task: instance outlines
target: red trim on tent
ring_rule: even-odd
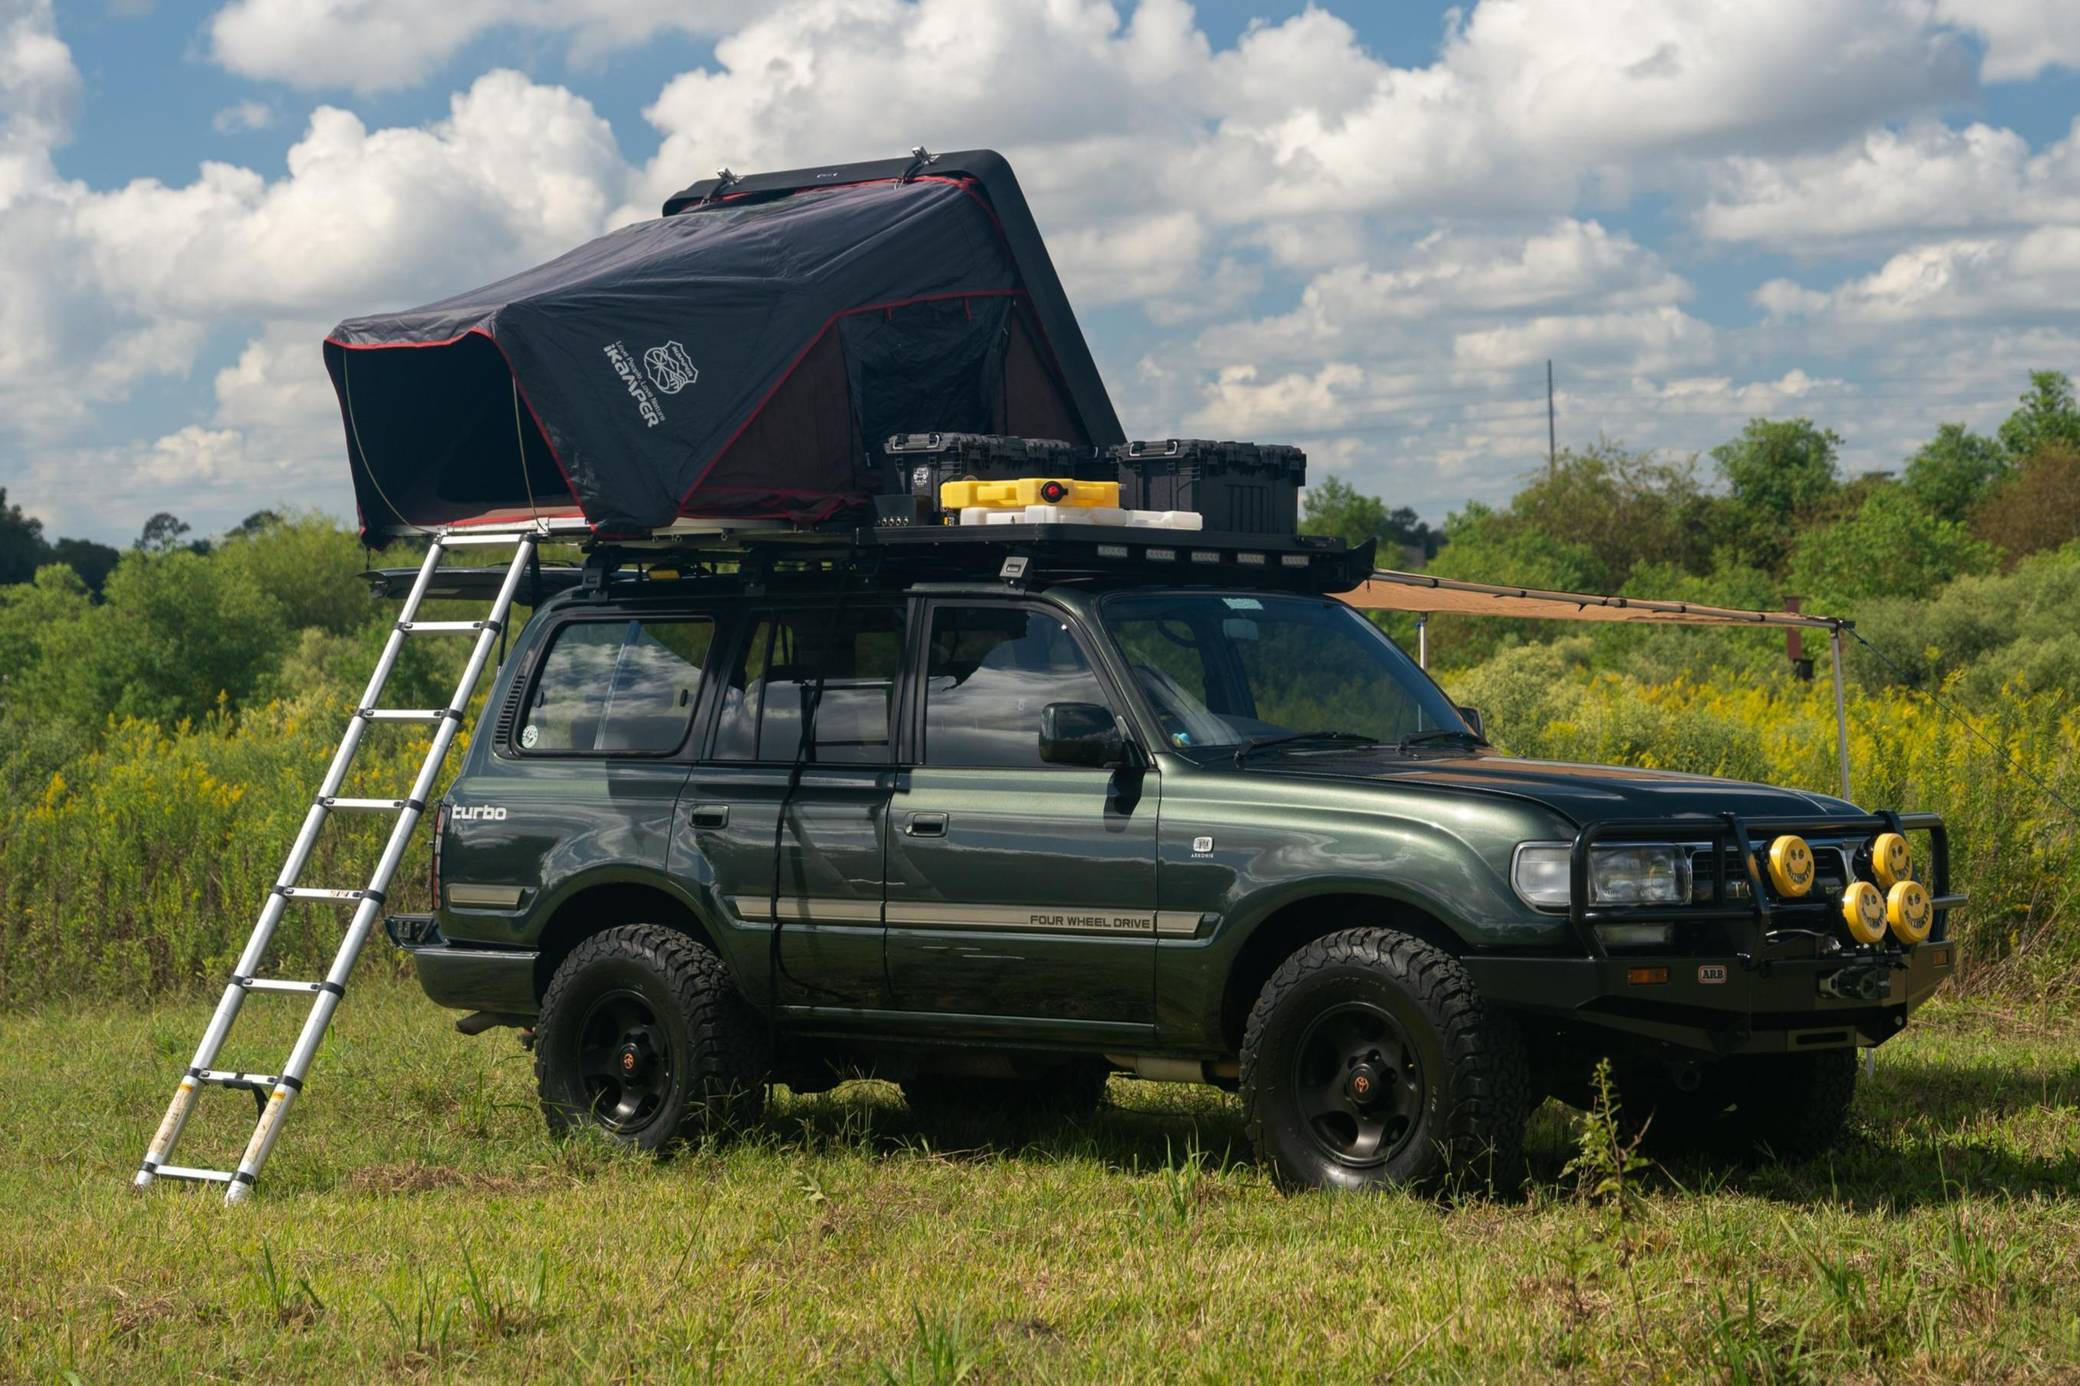
[[[1025,297],[1024,291],[1019,289],[987,289],[940,293],[869,305],[863,305],[833,313],[790,362],[787,368],[710,459],[678,502],[678,513],[687,515],[686,505],[718,463],[799,367],[802,362],[839,320],[845,317],[880,311],[889,312],[896,308],[920,303],[979,297]]]

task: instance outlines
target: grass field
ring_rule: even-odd
[[[254,1201],[227,1211],[215,1191],[168,1184],[135,1196],[128,1180],[208,1006],[57,1006],[0,1016],[0,1336],[0,1377],[115,1382],[171,1378],[1055,1380],[1394,1379],[1996,1380],[2080,1375],[2080,1023],[1948,1004],[1881,1052],[1843,1152],[1803,1168],[1653,1170],[1632,1212],[1582,1202],[1561,1170],[1574,1148],[1570,1113],[1550,1105],[1534,1119],[1532,1183],[1523,1199],[1443,1205],[1410,1197],[1281,1197],[1246,1160],[1232,1098],[1117,1079],[1098,1119],[976,1149],[942,1149],[917,1128],[890,1087],[861,1083],[815,1098],[783,1097],[759,1134],[662,1164],[547,1138],[532,1104],[531,1066],[508,1031],[465,1040],[407,984],[382,978],[352,992]],[[252,1117],[244,1094],[213,1092],[181,1149],[186,1161],[225,1163]],[[278,1065],[293,1027],[286,998],[255,997],[230,1064]]]

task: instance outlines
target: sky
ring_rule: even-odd
[[[1841,433],[1848,470],[1895,469],[1942,422],[1997,423],[2037,368],[2080,372],[2080,24],[2073,0],[1382,0],[1301,6],[1256,0],[256,0],[0,0],[0,487],[57,533],[123,543],[161,509],[212,533],[265,506],[352,514],[340,418],[320,361],[323,332],[341,318],[428,301],[494,279],[656,211],[666,194],[726,164],[739,172],[895,156],[911,148],[997,147],[1015,166],[1130,437],[1212,436],[1295,443],[1327,474],[1437,520],[1471,501],[1502,502],[1545,458],[1547,359],[1553,360],[1560,445],[1610,440],[1682,454],[1707,451],[1755,416],[1807,416]]]

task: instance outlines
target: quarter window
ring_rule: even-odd
[[[564,626],[555,636],[535,680],[516,737],[520,750],[537,754],[575,753],[668,754],[681,746],[691,719],[715,630],[707,619],[631,620],[573,622]]]
[[[1039,748],[1042,709],[1049,703],[1073,702],[1112,706],[1068,626],[1058,616],[1041,611],[997,606],[943,606],[933,612],[925,700],[925,759],[936,766],[1041,768]]]

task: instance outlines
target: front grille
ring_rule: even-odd
[[[1850,847],[1836,844],[1812,843],[1816,867],[1814,887],[1803,899],[1804,903],[1838,898],[1851,880]],[[1727,903],[1746,902],[1750,897],[1750,886],[1737,852],[1729,850],[1722,855],[1725,872],[1725,899]],[[1700,849],[1693,854],[1693,904],[1711,902],[1713,886],[1713,852],[1709,849]],[[1775,892],[1769,885],[1765,850],[1758,850],[1755,857],[1756,873],[1775,899]]]

